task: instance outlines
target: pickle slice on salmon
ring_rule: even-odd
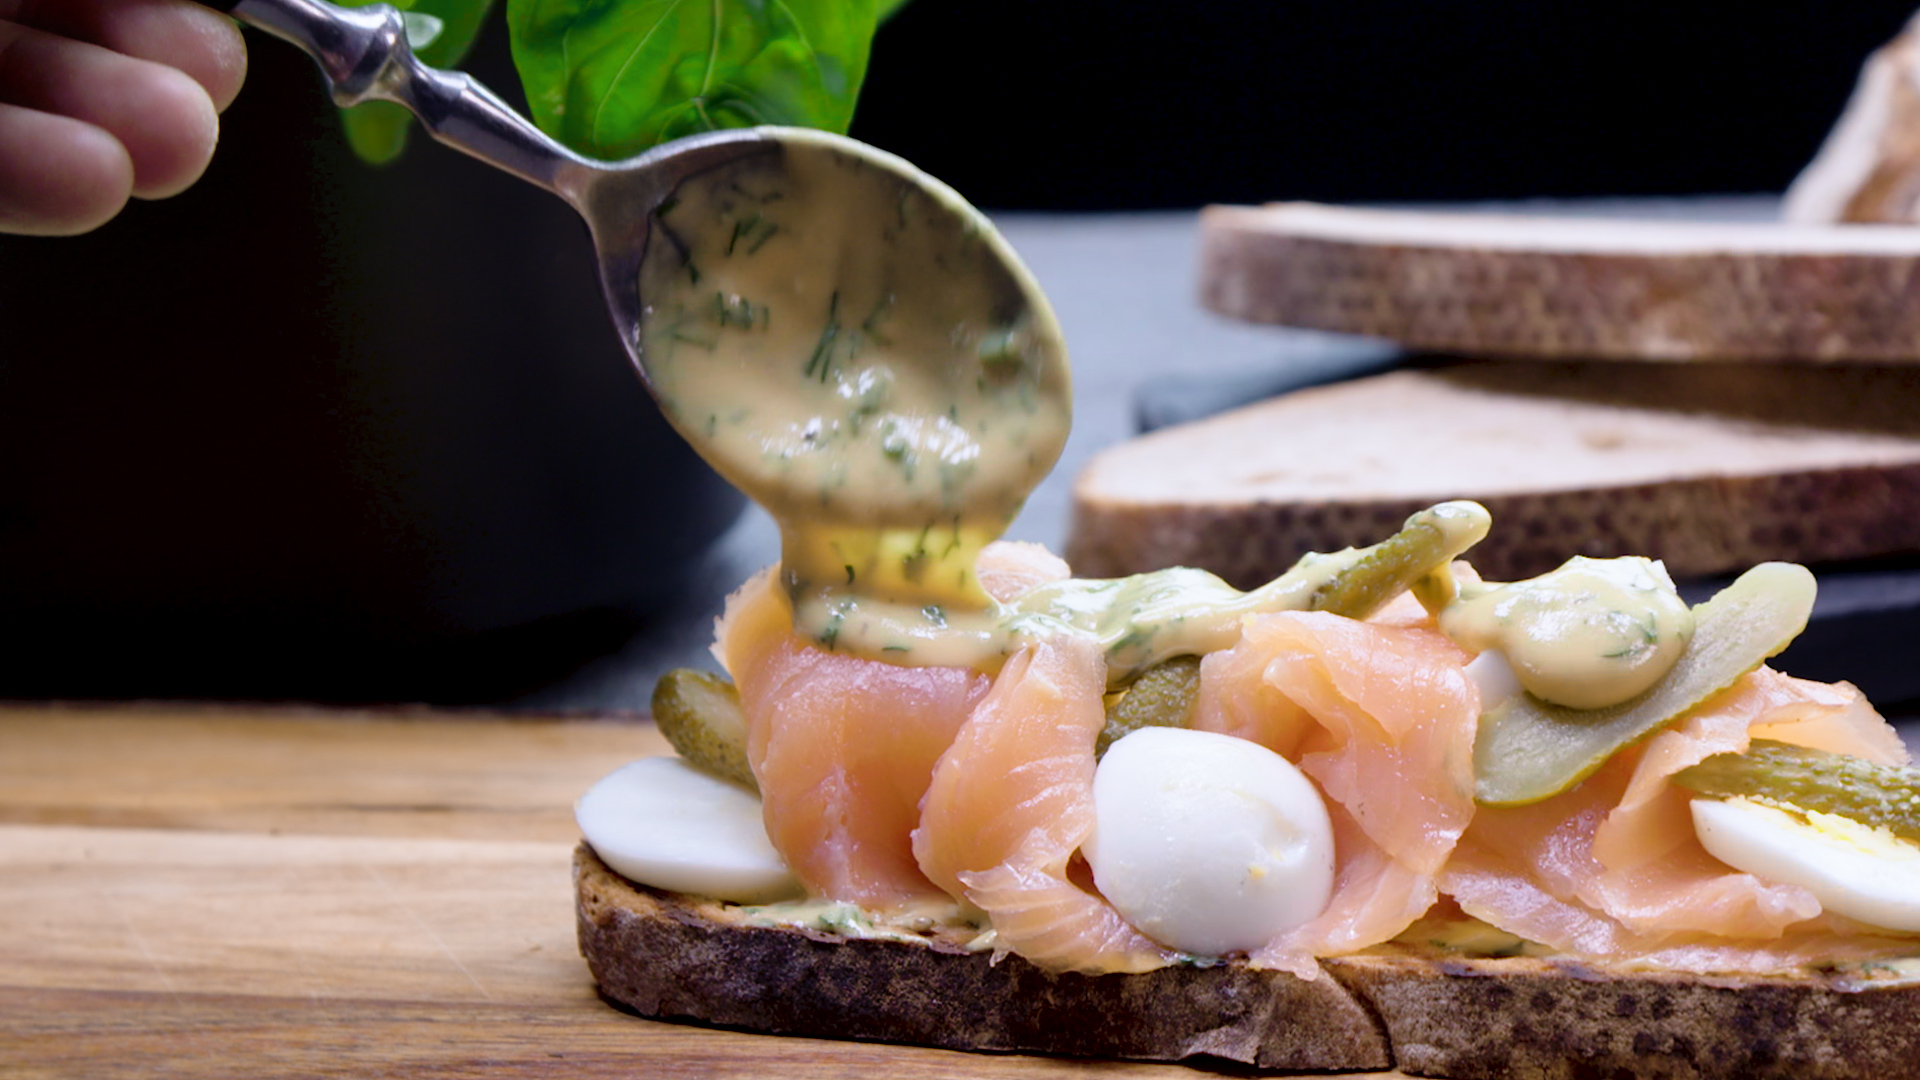
[[[1719,753],[1673,775],[1673,782],[1698,794],[1716,797],[1743,797],[1784,809],[1808,810],[1842,816],[1872,827],[1883,828],[1906,840],[1920,843],[1920,769],[1885,766],[1856,757],[1770,740],[1755,739],[1746,753]]]
[[[1450,598],[1451,576],[1444,573],[1452,561],[1486,536],[1492,520],[1483,506],[1466,500],[1439,504],[1411,515],[1399,532],[1363,550],[1356,563],[1321,586],[1308,600],[1307,608],[1363,620],[1415,585],[1438,590],[1438,604]],[[1421,602],[1431,610],[1436,606],[1423,594]],[[1427,583],[1427,578],[1444,577],[1444,582]]]
[[[1410,588],[1432,591],[1441,598],[1433,603],[1423,594],[1422,603],[1434,609],[1452,595],[1452,576],[1447,572],[1453,560],[1486,536],[1491,515],[1476,502],[1456,501],[1436,505],[1411,515],[1398,533],[1355,553],[1355,561],[1305,596],[1303,608],[1364,620]],[[1146,667],[1107,709],[1107,723],[1098,737],[1097,753],[1102,754],[1112,742],[1143,726],[1188,727],[1199,692],[1199,656],[1181,654]]]
[[[659,730],[682,757],[708,772],[756,791],[760,790],[748,762],[746,751],[747,725],[736,686],[724,677],[691,669],[673,669],[660,678],[651,697],[651,710]]]
[[[1096,756],[1103,755],[1113,742],[1134,731],[1149,726],[1184,728],[1190,726],[1200,687],[1200,656],[1185,655],[1171,658],[1148,669],[1139,676],[1128,690],[1106,709],[1106,723],[1096,739]]]
[[[1607,708],[1582,710],[1549,704],[1523,692],[1482,715],[1474,752],[1478,801],[1486,806],[1514,806],[1537,802],[1566,790],[1596,771],[1612,754],[1636,742],[1726,688],[1782,650],[1805,628],[1817,588],[1811,572],[1793,563],[1765,563],[1750,570],[1710,600],[1694,608],[1695,633],[1687,649],[1666,676],[1637,697]]]

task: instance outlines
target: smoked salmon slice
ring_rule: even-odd
[[[935,769],[912,844],[921,868],[934,883],[990,915],[996,936],[996,954],[1012,952],[1048,969],[1094,973],[1143,971],[1167,965],[1177,958],[1128,925],[1116,910],[1073,873],[1072,859],[1094,828],[1092,789],[1096,738],[1104,723],[1105,662],[1097,644],[1069,636],[1030,645],[1008,662]]]
[[[1474,814],[1472,754],[1479,695],[1463,668],[1469,655],[1437,632],[1414,625],[1359,622],[1330,614],[1289,612],[1250,619],[1237,646],[1205,657],[1193,727],[1255,740],[1299,765],[1326,797],[1335,828],[1336,879],[1332,901],[1325,913],[1253,953],[1254,961],[1312,978],[1313,957],[1346,954],[1389,939],[1411,926],[1438,898],[1437,875]]]
[[[1574,789],[1528,807],[1482,808],[1442,875],[1441,887],[1467,912],[1502,929],[1575,955],[1685,970],[1764,971],[1819,959],[1844,960],[1911,952],[1911,942],[1846,931],[1853,928],[1823,915],[1818,901],[1802,887],[1768,883],[1718,862],[1698,843],[1688,808],[1692,794],[1671,784],[1671,775],[1714,754],[1744,751],[1756,734],[1900,765],[1907,755],[1897,733],[1847,684],[1832,686],[1795,679],[1762,667],[1634,749],[1626,750]]]
[[[714,654],[736,683],[748,724],[747,755],[762,793],[764,818],[771,842],[813,896],[885,909],[946,895],[919,871],[910,840],[934,766],[991,684],[987,675],[967,669],[897,666],[820,649],[793,634],[791,606],[772,568],[756,576],[730,597],[716,628]],[[978,569],[983,585],[1001,601],[1069,573],[1065,563],[1035,544],[995,543],[982,552]]]
[[[1070,577],[1071,571],[1068,563],[1039,544],[1015,541],[997,541],[987,546],[976,561],[975,573],[985,591],[999,602],[1007,602],[1037,586]]]
[[[747,724],[747,756],[762,793],[764,819],[771,842],[811,895],[883,910],[942,895],[917,869],[908,838],[934,765],[990,683],[985,675],[965,669],[900,667],[821,650],[798,639],[791,630],[791,607],[770,570],[753,579],[729,600],[714,649],[738,687]]]

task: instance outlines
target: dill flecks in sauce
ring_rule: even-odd
[[[1000,535],[1061,452],[1070,419],[1070,390],[1063,337],[1045,299],[990,224],[955,194],[898,159],[826,136],[786,133],[779,151],[740,160],[687,180],[659,208],[640,278],[643,366],[668,418],[720,472],[777,517],[782,529],[782,571],[800,633],[825,646],[895,662],[992,664],[1002,645],[997,613],[974,574],[975,555]]]
[[[1648,689],[1674,666],[1692,637],[1694,617],[1659,564],[1640,557],[1601,559],[1576,557],[1550,573],[1513,584],[1470,586],[1438,614],[1441,630],[1472,651],[1500,650],[1525,688],[1541,700],[1576,709],[1598,709],[1626,701]]]

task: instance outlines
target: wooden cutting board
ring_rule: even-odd
[[[997,1056],[755,1035],[642,1020],[600,1001],[574,945],[569,855],[576,838],[569,805],[581,790],[622,762],[666,749],[644,720],[557,720],[435,713],[360,714],[252,709],[0,707],[0,1074],[9,1078],[142,1076],[243,1078],[402,1075],[413,1077],[838,1077],[853,1074],[991,1078],[1203,1075],[1175,1066]]]

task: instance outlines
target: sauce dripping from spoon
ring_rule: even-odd
[[[836,136],[789,131],[775,152],[740,158],[685,179],[654,211],[651,239],[639,270],[641,363],[666,416],[715,468],[769,511],[781,524],[783,576],[800,634],[826,647],[897,662],[995,667],[1010,647],[1002,617],[974,574],[975,556],[1004,530],[1061,453],[1072,413],[1063,333],[1037,284],[988,221],[950,189],[896,157]]]

